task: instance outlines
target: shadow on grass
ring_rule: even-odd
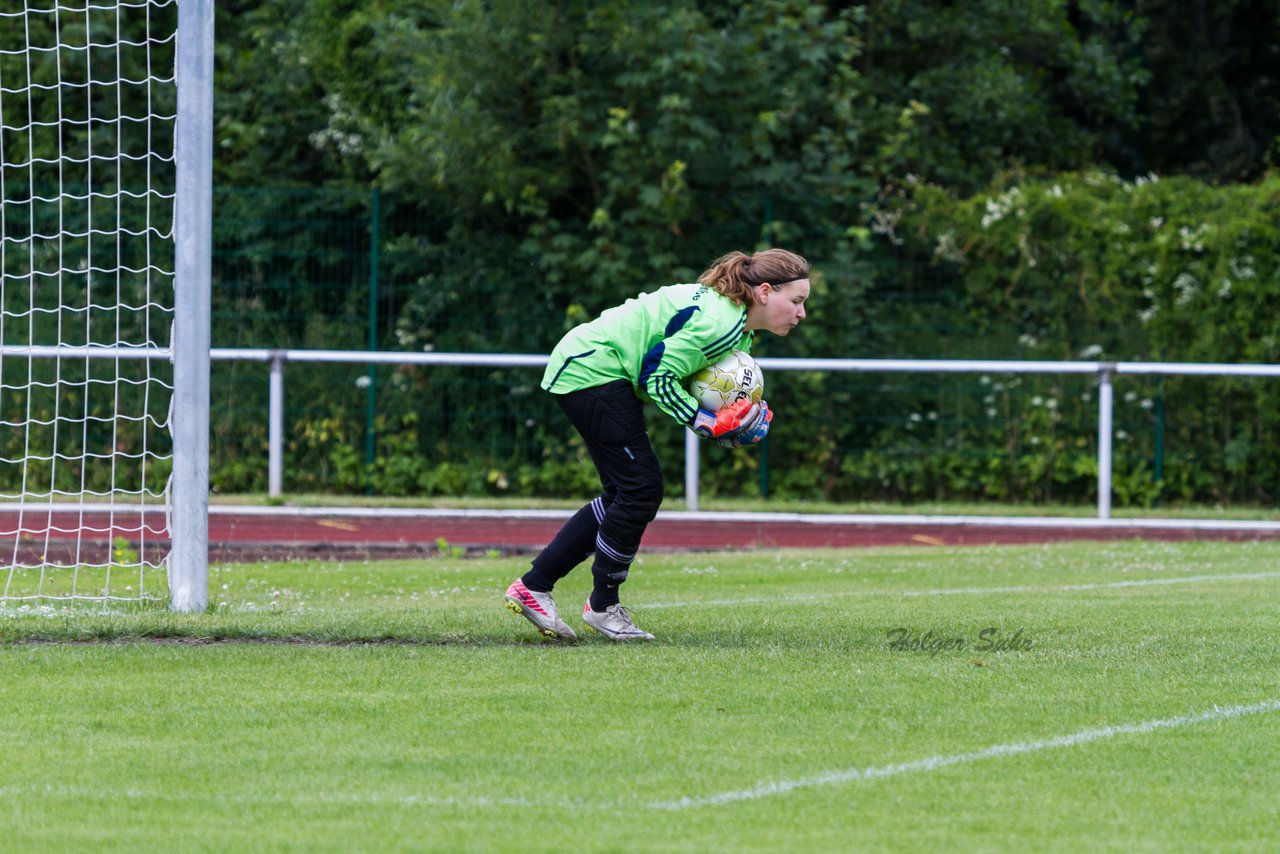
[[[234,645],[341,647],[492,647],[531,648],[575,645],[540,638],[456,631],[371,633],[366,631],[336,632],[323,630],[287,629],[280,631],[240,628],[104,626],[32,626],[10,625],[0,627],[0,647],[36,645],[144,645],[201,646]]]

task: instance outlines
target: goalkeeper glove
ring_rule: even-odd
[[[755,434],[761,429],[758,425],[763,424],[763,429],[766,434],[769,417],[767,405],[757,404],[745,398],[715,413],[703,409],[699,409],[691,425],[694,431],[705,438],[713,439],[726,447],[736,447],[742,444],[752,443],[735,441],[744,434]],[[764,437],[762,432],[754,442]]]
[[[760,405],[760,417],[750,424],[745,426],[741,431],[729,439],[721,440],[721,444],[730,447],[740,447],[757,444],[762,441],[768,435],[773,414],[766,403],[762,401]]]

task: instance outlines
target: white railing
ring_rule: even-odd
[[[813,371],[889,373],[1090,374],[1099,382],[1097,437],[1098,453],[1097,518],[1109,519],[1111,515],[1111,485],[1113,414],[1113,379],[1117,375],[1280,377],[1280,364],[1157,363],[1149,362],[849,359],[774,358],[759,358],[760,366],[769,371]],[[513,367],[544,367],[549,356],[526,354],[438,353],[213,348],[210,352],[212,361],[248,361],[269,363],[268,484],[270,496],[282,495],[284,415],[284,371],[286,362]],[[12,356],[34,358],[141,358],[170,359],[170,350],[153,348],[0,346],[0,358]],[[700,440],[692,431],[685,431],[685,485],[688,510],[698,509],[699,452]]]

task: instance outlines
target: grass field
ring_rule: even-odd
[[[214,567],[210,615],[66,612],[57,606],[0,610],[0,847],[6,850],[437,851],[1275,850],[1280,817],[1280,613],[1280,543],[1134,543],[643,556],[624,591],[639,624],[660,637],[648,645],[620,646],[592,636],[572,645],[544,641],[500,606],[501,591],[525,566],[520,559],[439,559],[411,562],[258,564]],[[574,627],[590,575],[579,569],[556,592]]]

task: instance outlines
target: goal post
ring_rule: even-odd
[[[175,316],[173,337],[174,389],[172,413],[174,459],[171,491],[169,578],[170,608],[179,611],[203,611],[207,606],[209,407],[210,398],[212,175],[213,129],[213,54],[214,0],[179,0],[176,73],[178,113],[176,133],[175,288]]]
[[[207,607],[207,532],[212,156],[213,0],[17,0],[0,5],[0,609],[58,607],[78,603],[165,605],[184,612]]]

